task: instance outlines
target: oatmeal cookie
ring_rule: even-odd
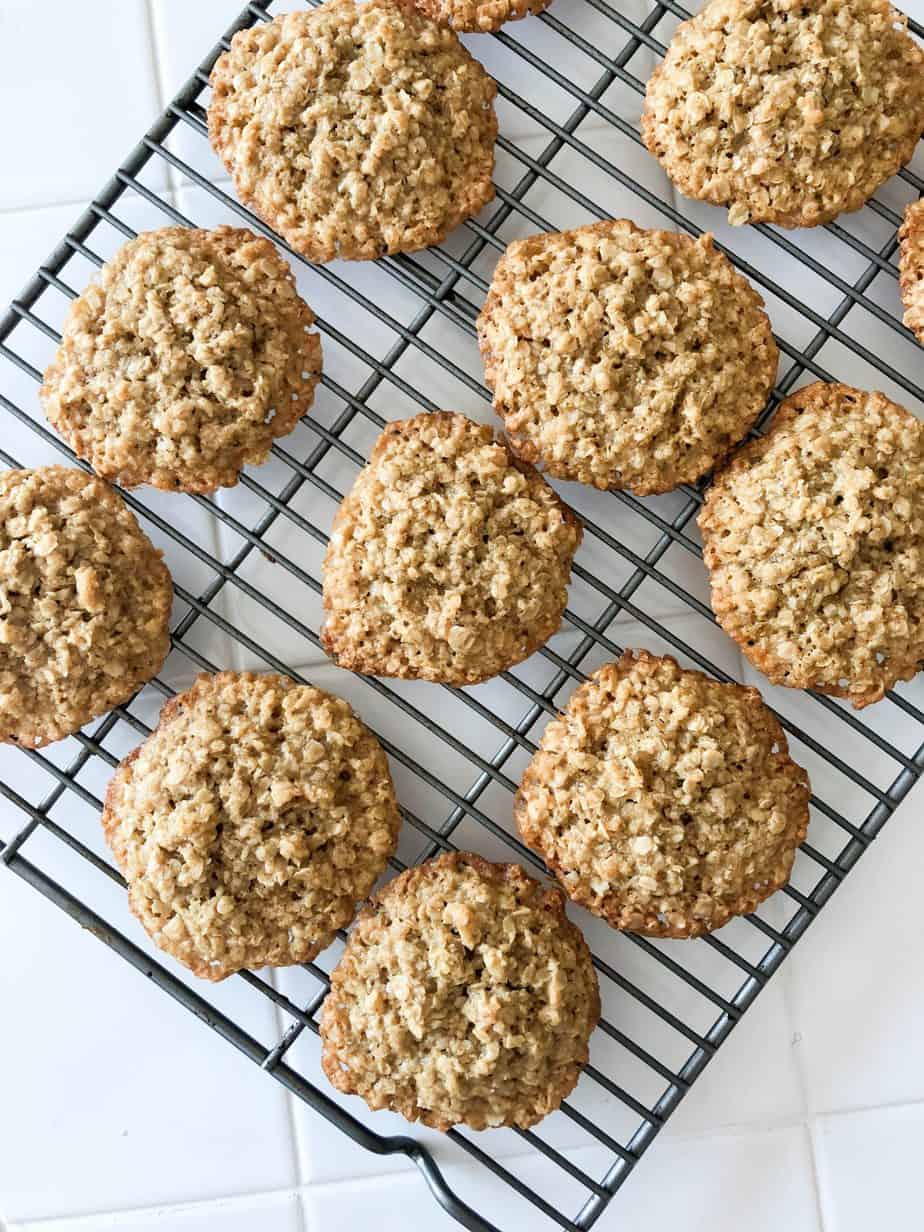
[[[799,391],[780,406],[766,436],[747,445],[717,477],[699,516],[716,617],[746,655],[774,684],[813,689],[849,699],[857,709],[879,700],[896,681],[911,679],[924,663],[924,424],[880,393],[867,393],[842,384],[818,382]]]
[[[504,24],[541,12],[549,6],[552,0],[413,0],[417,7],[431,19],[449,25],[457,31],[468,32],[491,32],[499,30]]]
[[[515,451],[525,460],[542,465],[549,474],[606,488],[628,488],[640,495],[663,492],[704,475],[744,436],[763,407],[776,375],[778,354],[761,298],[705,235],[696,240],[674,232],[641,230],[627,220],[614,220],[567,232],[538,235],[511,244],[499,263],[477,326],[487,380]]]
[[[324,262],[337,258],[367,259],[434,245],[493,198],[493,150],[496,134],[495,83],[447,26],[438,25],[401,0],[329,0],[314,10],[289,13],[237,33],[210,75],[213,94],[208,113],[210,141],[231,175],[240,199],[308,260]]]
[[[248,231],[222,227],[210,231],[175,227],[144,233],[123,246],[69,310],[61,344],[40,392],[47,416],[73,449],[104,477],[128,487],[146,483],[162,489],[204,493],[235,484],[245,464],[264,462],[274,438],[290,433],[312,403],[321,368],[321,347],[310,308],[298,296],[290,269],[270,243]]]
[[[924,126],[924,54],[907,32],[907,19],[884,0],[713,0],[696,16],[678,26],[662,63],[649,80],[642,126],[643,141],[679,189],[689,197],[728,206],[732,225],[765,221],[787,227],[815,226],[858,208],[911,158]]]
[[[134,515],[107,484],[72,467],[52,466],[31,470],[10,469],[0,474],[0,740],[33,749],[63,738],[127,699],[158,672],[168,654],[172,583],[162,557],[142,531]]]
[[[461,1122],[476,1130],[504,1126],[528,1128],[556,1109],[575,1086],[589,1055],[588,1041],[601,1013],[597,982],[588,948],[578,929],[565,916],[563,894],[532,879],[517,865],[490,863],[476,855],[453,852],[406,871],[390,883],[361,911],[331,983],[321,1014],[322,1066],[331,1083],[343,1093],[360,1095],[372,1109],[389,1109],[443,1131]]]
[[[192,688],[164,705],[158,727],[120,766],[109,787],[102,819],[103,830],[128,885],[129,905],[157,945],[201,977],[217,981],[240,969],[301,963],[313,959],[353,917],[357,903],[367,895],[395,849],[400,820],[386,758],[377,740],[342,699],[285,677],[225,672],[201,676]]]
[[[578,518],[531,467],[518,461],[490,429],[459,414],[438,412],[388,424],[336,516],[324,563],[324,646],[339,665],[361,673],[462,684],[481,682],[527,658],[558,629],[566,603],[571,562],[583,534]]]
[[[905,211],[903,224],[899,232],[900,244],[900,283],[902,299],[905,306],[904,324],[915,334],[919,342],[924,343],[924,197],[909,204]]]
[[[516,818],[523,840],[542,856],[572,898],[619,929],[660,937],[693,937],[718,929],[734,916],[749,912],[786,882],[808,822],[808,778],[789,757],[784,731],[754,688],[719,683],[698,672],[682,669],[673,659],[637,650],[603,667],[575,692],[563,714],[548,725],[516,797]]]

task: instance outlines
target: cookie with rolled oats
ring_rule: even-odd
[[[337,1090],[361,1096],[372,1109],[389,1109],[444,1132],[459,1123],[478,1130],[503,1126],[529,1127],[559,1107],[576,1083],[589,1055],[588,1040],[601,1014],[598,985],[588,948],[579,930],[566,918],[562,892],[533,880],[518,865],[490,863],[475,854],[449,853],[403,873],[384,888],[359,915],[337,969],[321,1013],[322,1066]]]
[[[514,809],[522,839],[545,860],[571,898],[615,927],[651,936],[685,938],[713,931],[735,916],[748,912],[786,883],[808,823],[808,781],[805,772],[789,758],[784,730],[754,688],[717,682],[698,672],[681,668],[673,659],[630,650],[617,662],[605,665],[573,694],[563,715],[549,723],[521,784]]]
[[[117,493],[104,482],[75,468],[54,466],[31,470],[11,469],[0,474],[0,740],[33,749],[65,737],[124,701],[158,672],[168,654],[172,583],[163,560]]]
[[[526,659],[558,629],[565,607],[572,559],[583,535],[580,521],[533,468],[519,461],[489,427],[450,412],[433,412],[388,424],[336,516],[324,562],[322,643],[339,665],[361,673],[462,684],[480,682]]]
[[[537,235],[510,244],[498,265],[477,325],[487,381],[513,447],[521,457],[559,478],[576,480],[602,488],[628,488],[640,495],[664,492],[706,474],[745,435],[763,407],[776,375],[778,354],[762,299],[705,234],[696,240],[675,232],[640,229],[627,220],[612,220],[566,232]]]
[[[289,13],[237,33],[213,69],[208,119],[211,142],[229,171],[240,198],[302,255],[318,263],[338,258],[366,259],[433,246],[492,199],[493,150],[496,134],[495,83],[452,31],[398,0],[329,0],[315,9]]]
[[[435,21],[450,25],[454,29],[461,32],[495,32],[508,22],[522,19],[529,15],[543,12],[552,0],[413,0],[417,7]]]
[[[401,821],[385,755],[377,740],[342,699],[282,676],[226,672],[200,676],[193,687],[164,705],[156,730],[122,762],[108,789],[101,825],[127,883],[130,907],[157,945],[202,978],[219,981],[238,969],[288,965],[312,960],[350,920],[394,852]]]
[[[911,679],[924,663],[924,423],[880,393],[868,393],[843,384],[816,382],[784,401],[765,436],[746,445],[716,477],[699,516],[716,617],[754,665],[776,684],[816,690],[849,699],[857,709],[878,701],[896,681]]]
[[[904,323],[916,336],[919,342],[924,343],[924,199],[918,199],[907,206],[899,233],[900,243],[900,286],[902,299],[905,307]]]
[[[293,273],[272,244],[249,231],[222,226],[210,231],[177,227],[143,233],[123,247],[70,307],[58,352],[48,369],[40,392],[46,415],[79,456],[87,460],[97,473],[128,488],[145,483],[166,490],[204,493],[235,484],[244,465],[265,461],[274,439],[290,432],[312,404],[321,368],[321,346],[310,307],[297,295]]]
[[[684,195],[727,207],[731,224],[766,222],[788,227],[812,227],[859,208],[911,158],[924,126],[924,53],[907,32],[907,19],[885,0],[711,0],[699,14],[677,27],[664,59],[647,84],[642,140]]]

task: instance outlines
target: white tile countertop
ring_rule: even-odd
[[[20,879],[0,866],[0,1228],[49,1232],[328,1232],[374,1227],[381,1232],[455,1229],[408,1158],[365,1153]],[[721,1050],[596,1226],[718,1232],[854,1232],[921,1226],[918,1168],[924,1140],[924,922],[916,876],[924,867],[923,791],[911,793]],[[242,0],[1,0],[0,25],[0,314],[241,8]],[[831,742],[844,761],[884,790],[893,774],[852,730],[760,680],[725,636],[657,586],[645,602],[675,635],[689,638],[733,676],[759,685],[768,701]],[[294,628],[239,593],[218,607],[257,644],[357,702],[373,724],[386,704],[328,665]],[[824,317],[837,308],[839,291],[754,235],[728,232],[721,211],[687,202],[683,209]],[[448,1182],[504,1230],[552,1226],[524,1218],[523,1203],[429,1131],[413,1131],[433,1147]],[[76,857],[39,831],[26,848],[77,894],[86,880],[88,901],[152,954],[118,887],[76,866]],[[553,164],[562,181],[640,223],[665,225],[657,209],[566,148]],[[243,541],[200,503],[145,492],[145,504],[226,561]],[[239,979],[208,989],[209,1000],[270,1048],[289,1020]],[[202,225],[233,218],[222,204],[161,158],[146,168],[142,183]],[[309,281],[308,299],[325,319],[377,355],[391,344],[386,327],[331,290]],[[582,143],[641,180],[659,200],[673,199],[653,159],[607,127],[586,124]],[[858,306],[844,320],[845,333],[920,381],[921,351]],[[316,627],[317,599],[257,552],[248,561],[247,581]],[[502,1132],[479,1136],[481,1149],[516,1159],[516,1175],[574,1214],[571,1194],[547,1193],[551,1164]],[[819,350],[820,361],[840,378],[887,391],[922,414],[924,408],[833,338]],[[817,793],[860,822],[870,801],[818,758],[802,751]],[[820,264],[851,284],[866,266],[858,252],[821,230],[799,241]],[[207,621],[195,625],[195,652],[225,666],[263,666],[260,657]],[[487,757],[494,748],[471,712],[444,691],[433,702],[442,721]],[[27,465],[59,459],[50,444],[4,416],[0,444]],[[426,372],[428,396],[488,420],[487,410],[456,375]],[[567,1121],[551,1140],[579,1169],[599,1178],[613,1157],[570,1132]],[[527,198],[534,212],[557,226],[590,218],[558,190],[540,182]],[[518,86],[562,122],[573,101],[522,59]],[[53,780],[17,752],[0,749],[0,780],[10,773],[34,804]],[[168,147],[210,181],[223,176],[199,135],[181,125]],[[314,570],[319,549],[285,519],[268,541],[274,552]],[[815,332],[791,303],[766,295],[775,329],[792,346],[805,346]],[[404,746],[459,792],[469,785],[460,766],[444,762],[409,723]],[[914,727],[886,702],[863,715],[884,738],[910,754]],[[708,603],[700,562],[672,548],[661,570]],[[529,153],[545,144],[523,113],[501,102],[501,131]],[[325,363],[350,390],[364,377],[359,359],[325,337]],[[118,216],[135,229],[165,225],[157,206],[133,193],[119,203]],[[263,510],[254,488],[221,493],[218,506],[249,527]],[[105,855],[94,810],[73,797],[67,821],[91,849]],[[178,583],[198,595],[209,571],[193,553],[167,556]],[[866,210],[841,222],[852,236],[879,249],[889,226]],[[322,1085],[315,1038],[306,1031],[292,1048],[293,1065]],[[385,276],[372,266],[337,266],[337,273],[375,300]],[[625,578],[592,538],[578,559],[617,587]],[[605,50],[608,35],[584,0],[554,0],[552,17],[587,6],[586,37]],[[306,972],[275,972],[271,987],[298,1005],[309,996]],[[550,28],[530,18],[512,33],[538,55],[549,55]],[[639,97],[617,83],[603,96],[610,110],[636,121]],[[587,73],[576,48],[555,47],[555,69],[571,81]],[[431,800],[419,781],[396,775],[405,803],[425,816]],[[895,280],[882,273],[868,295],[893,315],[899,312]],[[337,1096],[364,1123],[386,1134],[407,1132],[399,1118],[370,1114]],[[658,638],[623,615],[614,638],[658,648]],[[391,282],[388,309],[404,321],[421,302]],[[467,42],[501,76],[502,44],[478,37]],[[6,392],[36,415],[34,387],[20,373]],[[395,370],[416,385],[429,361],[414,351]],[[332,458],[323,477],[341,492],[355,470]],[[90,801],[105,788],[105,768],[90,764],[82,784]],[[387,404],[380,389],[371,400],[387,419],[409,409],[399,390]],[[287,476],[275,458],[258,472],[267,489],[279,492]],[[503,714],[510,697],[489,685],[475,691],[486,707]],[[570,486],[567,498],[600,519],[600,497]],[[913,194],[907,183],[894,181],[878,195],[897,209]],[[424,334],[436,352],[454,345],[441,317]],[[474,348],[452,356],[461,370],[481,378]],[[284,445],[299,457],[315,442],[301,427]],[[133,713],[150,723],[161,699],[144,693]],[[570,609],[589,620],[591,597],[575,585]],[[125,753],[138,738],[125,724],[108,747]],[[302,513],[325,498],[306,488],[291,503]],[[898,691],[917,706],[924,704],[921,678]],[[638,20],[649,10],[643,0],[622,0],[621,10]],[[349,442],[363,452],[374,432],[357,424]],[[23,823],[0,808],[0,840]],[[646,76],[656,58],[643,48],[632,70]],[[924,21],[924,0],[910,0],[910,14]],[[650,993],[670,1003],[667,978]],[[500,151],[498,181],[513,179]],[[190,671],[185,659],[171,679],[178,684]],[[579,917],[592,939],[599,923]],[[593,1114],[613,1113],[599,1096]],[[631,975],[634,953],[619,950]]]

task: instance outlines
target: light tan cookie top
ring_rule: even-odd
[[[900,244],[900,280],[901,294],[905,307],[904,324],[914,332],[919,342],[924,343],[924,199],[919,199],[909,204],[905,211],[903,223],[899,232]]]
[[[675,232],[641,230],[625,219],[514,241],[499,262],[477,326],[487,380],[513,447],[520,456],[558,477],[605,487],[628,488],[640,495],[666,491],[702,476],[743,437],[763,407],[776,375],[777,351],[761,298],[705,235],[696,241]]]
[[[755,689],[715,682],[701,673],[680,668],[674,659],[637,651],[603,667],[575,692],[561,717],[549,723],[516,797],[516,818],[523,840],[543,857],[571,897],[616,927],[652,936],[691,937],[717,929],[735,915],[748,913],[786,882],[808,822],[808,781],[805,772],[789,759],[784,732]]]
[[[163,561],[125,504],[107,484],[74,468],[52,466],[31,470],[10,469],[0,474],[0,740],[34,748],[61,739],[128,698],[158,672],[169,650],[168,624],[172,600],[172,582]]]
[[[516,865],[492,864],[473,854],[451,853],[406,871],[384,888],[359,915],[321,1011],[322,1064],[329,1081],[342,1092],[360,1095],[372,1109],[389,1109],[443,1131],[461,1122],[477,1130],[502,1126],[529,1127],[557,1108],[575,1085],[588,1056],[588,1040],[600,1014],[598,986],[589,951],[578,929],[566,919],[561,892],[541,885]]]
[[[814,226],[859,207],[911,157],[924,125],[924,55],[906,31],[906,19],[884,0],[712,0],[696,17],[678,26],[664,60],[648,82],[642,126],[643,141],[683,194],[728,207],[730,223],[771,222],[788,227]]]
[[[440,26],[397,0],[329,0],[314,10],[289,13],[234,35],[230,51],[219,58],[211,76],[213,95],[208,114],[211,142],[230,172],[240,198],[308,259],[322,263],[336,257],[364,259],[433,245],[492,199],[493,148],[498,126],[493,106],[497,86],[448,27]]]
[[[123,246],[69,310],[60,347],[40,391],[47,417],[71,445],[102,476],[129,487],[147,483],[162,489],[203,492],[235,484],[244,464],[264,462],[274,438],[290,433],[312,402],[321,367],[321,349],[311,310],[298,296],[290,269],[270,243],[248,231],[222,227],[209,231],[177,227],[144,233]]]
[[[699,517],[712,587],[712,605],[721,624],[749,658],[774,683],[848,697],[857,709],[878,700],[895,681],[910,679],[924,662],[924,424],[879,393],[867,393],[842,384],[817,383],[799,391],[781,405],[766,436],[747,445],[716,478]]]
[[[583,533],[578,519],[534,469],[517,461],[489,428],[458,414],[438,411],[388,425],[336,516],[324,563],[324,646],[339,665],[362,673],[465,684],[486,679],[527,658],[558,629],[566,602],[571,563]]]
[[[417,7],[435,21],[447,24],[460,32],[490,32],[499,30],[505,23],[521,19],[530,14],[542,12],[552,0],[413,0]]]
[[[356,904],[368,894],[395,849],[400,819],[385,756],[377,740],[342,699],[284,677],[225,672],[201,676],[193,687],[165,705],[157,729],[121,765],[109,786],[102,822],[106,838],[128,883],[129,905],[155,942],[199,976],[216,981],[239,969],[300,963],[313,959],[353,917]]]

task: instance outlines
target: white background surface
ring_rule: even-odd
[[[326,1232],[371,1226],[385,1232],[456,1227],[436,1208],[414,1168],[365,1154],[303,1106],[16,878],[0,872],[0,1212],[10,1228],[71,1232],[110,1228],[126,1232]],[[924,1135],[924,991],[920,957],[924,940],[919,884],[924,854],[919,795],[906,803],[754,1007],[599,1226],[730,1232],[785,1229],[851,1232],[920,1226],[919,1174]],[[14,295],[238,8],[237,0],[1,0],[0,31],[0,303]],[[270,1006],[254,1006],[231,980],[220,997],[258,1039],[275,1040],[279,1025]],[[171,191],[182,209],[192,194],[160,164],[148,182]],[[490,1192],[491,1214],[506,1229],[505,1198]],[[593,1174],[602,1163],[586,1150],[576,1160]],[[906,347],[901,358],[921,370],[920,352]],[[882,288],[882,302],[895,310],[893,283]],[[535,1179],[550,1166],[530,1163],[522,1174]],[[643,158],[635,174],[657,176]]]

